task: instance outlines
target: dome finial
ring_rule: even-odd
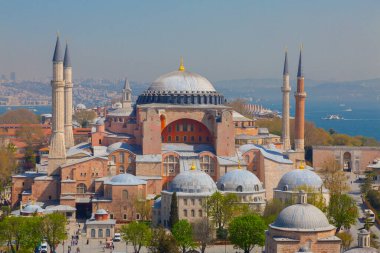
[[[185,68],[183,62],[183,58],[181,55],[180,60],[180,65],[178,70],[181,71],[185,71]]]
[[[299,170],[300,168],[301,170],[305,169],[305,166],[304,161],[301,161],[299,166]]]
[[[191,168],[191,170],[196,170],[196,167],[194,162],[193,161]]]
[[[241,164],[239,159],[238,164],[238,169],[241,169]]]

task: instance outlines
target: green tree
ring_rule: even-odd
[[[41,242],[43,238],[40,227],[41,227],[41,217],[25,217],[19,216],[17,217],[7,217],[0,222],[0,241],[9,245],[10,249],[13,253],[18,252],[28,252],[33,251],[36,246]]]
[[[183,253],[186,253],[186,250],[195,246],[192,235],[192,227],[190,223],[186,220],[180,220],[176,223],[175,223],[172,229],[172,233],[177,242],[177,245],[181,248]]]
[[[6,144],[0,144],[0,195],[1,199],[5,199],[6,197],[4,194],[6,189],[10,184],[11,180],[11,176],[15,171],[17,166],[15,156],[16,150],[14,145],[10,143]]]
[[[154,229],[152,233],[152,239],[149,246],[149,249],[151,253],[169,253],[167,252],[174,253],[179,253],[179,250],[175,239],[171,234],[166,232],[164,228],[160,227],[161,228]]]
[[[370,203],[376,210],[380,210],[380,192],[377,190],[372,189],[367,192],[366,198]]]
[[[263,218],[266,224],[268,225],[274,222],[279,214],[284,208],[288,206],[288,204],[281,201],[281,200],[273,198],[273,199],[268,201],[265,207],[263,215]]]
[[[193,228],[193,236],[194,240],[198,243],[199,246],[199,250],[203,253],[205,252],[207,245],[209,245],[213,240],[213,228],[207,217],[203,217],[203,218],[199,220],[192,224]]]
[[[342,247],[344,251],[345,249],[345,251],[349,249],[353,241],[353,237],[352,236],[349,232],[344,231],[339,233],[338,232],[337,237],[339,237],[342,241]]]
[[[260,216],[256,214],[247,214],[249,215],[240,216],[233,219],[229,225],[228,232],[229,230],[229,238],[232,244],[241,249],[246,253],[248,253],[256,246],[264,246],[265,240],[265,231],[267,228],[266,224]]]
[[[129,242],[133,245],[135,253],[139,253],[142,247],[144,246],[148,246],[151,240],[152,233],[150,228],[149,227],[149,226],[144,223],[134,221],[127,225],[123,225],[121,228],[121,233],[123,234],[123,238],[126,243]]]
[[[330,199],[330,203],[328,209],[328,216],[330,221],[336,228],[336,232],[339,232],[342,227],[348,229],[355,224],[358,217],[358,210],[356,202],[353,198],[346,194],[333,194]]]
[[[90,122],[94,121],[97,116],[95,111],[90,110],[80,110],[76,111],[73,117],[83,128],[88,127]]]
[[[327,207],[326,202],[322,193],[318,190],[317,190],[313,187],[306,185],[302,185],[295,188],[296,192],[303,191],[306,193],[307,193],[307,203],[311,204],[315,206],[321,210],[321,211],[325,212],[327,211]],[[292,203],[292,204],[296,204],[293,200]]]
[[[366,176],[363,183],[361,184],[360,185],[360,190],[362,194],[366,197],[369,191],[373,189],[373,179],[375,175],[375,173],[371,171],[371,172],[366,173]]]
[[[224,226],[228,225],[229,221],[235,216],[239,215],[248,211],[247,207],[246,205],[238,204],[239,200],[236,194],[231,193],[223,195],[223,194],[219,192],[215,192],[205,201],[204,206],[206,210],[208,215],[215,223],[218,230],[224,229]]]
[[[339,163],[336,162],[334,158],[329,158],[324,161],[321,168],[317,171],[323,180],[324,181],[324,185],[330,192],[330,194],[342,194],[347,192],[350,190],[350,186],[348,184],[347,179],[347,175],[343,172],[342,167]]]
[[[60,243],[67,238],[66,227],[66,218],[63,214],[57,213],[52,213],[44,216],[42,220],[41,229],[46,239],[46,241],[50,248],[51,253],[55,252],[56,248],[59,244]]]
[[[170,210],[169,223],[169,227],[172,228],[178,222],[179,218],[178,210],[177,197],[176,193],[175,191],[172,195],[171,202]]]

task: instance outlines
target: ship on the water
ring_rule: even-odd
[[[321,119],[325,120],[341,120],[345,119],[341,116],[337,114],[331,114],[327,116]]]

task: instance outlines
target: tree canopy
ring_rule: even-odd
[[[73,117],[83,128],[89,127],[90,122],[92,122],[97,117],[96,112],[95,112],[91,110],[78,110],[80,111],[76,111]]]
[[[340,194],[348,192],[350,189],[350,187],[347,181],[347,176],[341,168],[340,164],[335,161],[335,159],[331,158],[326,160],[325,160],[320,169],[317,171],[323,180],[324,181],[324,185],[330,192],[330,194]]]
[[[203,217],[203,218],[199,220],[192,224],[193,228],[193,236],[194,240],[198,243],[200,252],[204,253],[208,244],[210,244],[213,240],[213,229],[212,225],[207,217]]]
[[[12,110],[8,111],[1,115],[0,116],[0,124],[38,124],[39,122],[39,117],[31,111],[27,109],[18,109],[16,110]]]
[[[174,253],[179,253],[179,250],[175,239],[172,235],[172,234],[166,232],[164,228],[160,227],[161,228],[154,229],[152,233],[152,238],[149,247],[150,252],[153,253],[169,253],[167,252]]]
[[[175,191],[172,195],[170,209],[169,223],[169,227],[171,228],[177,223],[179,219],[178,209],[177,196]]]
[[[265,240],[265,231],[267,228],[266,224],[260,216],[256,214],[249,214],[234,218],[230,223],[228,228],[229,234],[229,238],[232,244],[241,249],[246,253],[248,253],[256,246],[264,246]]]
[[[150,228],[149,227],[149,226],[144,223],[134,221],[127,225],[123,225],[121,228],[121,233],[123,234],[123,238],[125,242],[129,242],[133,245],[135,253],[139,253],[142,247],[144,246],[148,246],[151,240],[152,233]]]
[[[358,210],[357,205],[354,199],[350,196],[346,194],[332,194],[330,199],[330,203],[328,207],[328,216],[330,223],[334,225],[337,229],[336,228],[337,233],[342,228],[348,229],[355,224],[358,217]]]
[[[44,216],[42,220],[41,227],[42,232],[45,237],[46,241],[50,248],[51,253],[55,252],[56,247],[64,240],[67,239],[66,226],[66,219],[65,215],[58,213],[52,213]]]
[[[186,253],[187,249],[192,248],[195,246],[192,235],[192,227],[190,223],[186,220],[180,220],[176,223],[175,223],[172,229],[172,233],[174,237],[177,242],[177,245],[182,249],[182,253]]]

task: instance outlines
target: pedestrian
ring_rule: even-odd
[[[77,253],[80,253],[80,249],[81,248],[77,247]]]
[[[88,238],[86,244],[88,245],[89,244],[89,240]]]

